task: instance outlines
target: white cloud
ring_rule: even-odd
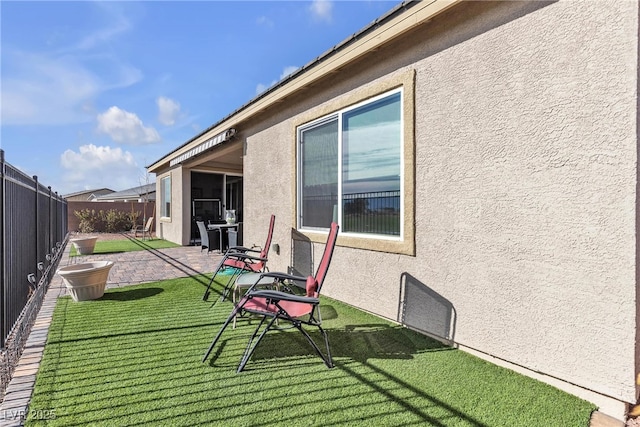
[[[3,71],[2,110],[2,124],[50,124],[86,121],[91,118],[82,112],[81,105],[99,92],[101,84],[97,76],[93,74],[72,58],[68,57],[52,58],[42,55],[19,52],[4,53],[10,58],[2,64],[11,63],[10,67],[5,65],[8,72]]]
[[[175,124],[177,118],[180,112],[180,104],[172,99],[160,96],[157,100],[157,104],[159,112],[158,120],[162,124],[166,126],[170,126]]]
[[[80,146],[78,152],[68,149],[61,155],[60,162],[61,166],[64,170],[64,177],[65,187],[72,189],[91,188],[111,188],[117,191],[133,187],[139,185],[139,178],[141,170],[136,163],[132,154],[119,148],[112,148],[108,146],[96,146],[92,144]]]
[[[309,7],[313,17],[319,20],[331,23],[332,21],[333,6],[333,2],[329,0],[313,0],[311,5]]]
[[[293,73],[298,70],[299,67],[293,66],[286,66],[280,76],[280,78],[281,80],[287,77]]]
[[[267,85],[260,83],[258,84],[257,84],[255,92],[257,96],[258,95],[266,91],[270,86],[271,85]],[[275,84],[276,80],[275,82],[274,80],[272,84]]]
[[[257,18],[256,23],[260,26],[267,27],[265,28],[271,29],[274,27],[274,23],[272,20],[265,16],[259,16],[261,17]]]
[[[274,80],[268,85],[260,83],[256,86],[256,96],[262,93],[274,85],[279,81],[287,77],[299,69],[299,67],[293,66],[286,66],[283,70],[278,80]]]
[[[130,152],[124,151],[120,148],[112,148],[108,146],[96,146],[92,144],[79,146],[79,152],[75,152],[69,148],[61,155],[61,166],[66,169],[74,169],[82,171],[104,170],[113,166],[117,166],[124,165],[137,167],[132,155]]]
[[[98,131],[109,135],[115,142],[124,143],[128,143],[134,145],[139,145],[159,142],[161,138],[157,131],[152,127],[145,127],[142,121],[136,114],[125,111],[115,106],[113,106],[105,112],[98,115]]]
[[[56,58],[44,55],[21,52],[6,53],[7,60],[3,61],[2,102],[1,118],[3,125],[59,125],[89,121],[92,116],[87,114],[84,107],[101,93],[113,88],[127,87],[141,80],[142,76],[140,71],[132,67],[103,58],[103,70],[109,70],[111,73],[104,73],[102,77],[84,65],[81,60],[68,56]],[[10,67],[5,64],[12,63]]]
[[[108,89],[127,87],[141,80],[142,74],[138,69],[120,60],[114,53],[113,44],[118,36],[130,30],[131,26],[123,14],[110,6],[96,3],[105,13],[106,24],[84,35],[79,41],[65,46],[55,46],[56,42],[65,38],[60,33],[51,41],[46,51],[30,51],[17,49],[3,42],[2,59],[2,79],[1,120],[3,125],[62,125],[89,121],[94,117],[82,108]]]
[[[97,2],[95,5],[101,9],[101,14],[104,16],[108,16],[112,20],[105,27],[96,29],[95,31],[85,36],[75,47],[76,49],[87,50],[95,48],[95,47],[108,42],[120,35],[127,32],[133,27],[124,14],[115,7],[114,6],[113,2]]]

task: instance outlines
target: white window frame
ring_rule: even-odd
[[[343,206],[343,135],[343,118],[346,113],[399,93],[400,97],[400,181],[400,192],[399,235],[392,235],[346,232],[341,230],[341,234],[366,239],[397,241],[403,241],[405,233],[404,229],[405,203],[404,199],[405,195],[405,166],[404,162],[405,154],[404,133],[405,129],[404,104],[404,88],[399,87],[362,101],[298,126],[296,132],[297,156],[296,160],[297,168],[296,178],[297,194],[297,205],[296,226],[299,231],[314,231],[327,232],[329,228],[322,228],[303,226],[302,221],[303,214],[302,207],[302,159],[300,147],[302,134],[306,131],[325,122],[337,119],[338,129],[338,193],[337,214],[338,222],[341,223]]]
[[[171,175],[161,178],[160,183],[160,197],[161,217],[167,219],[171,218],[172,198],[171,179]],[[167,199],[165,201],[167,185],[168,187],[168,216],[167,213]]]

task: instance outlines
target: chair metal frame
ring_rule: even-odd
[[[144,241],[145,235],[145,234],[149,236],[150,239],[151,237],[151,230],[154,218],[152,215],[151,217],[149,217],[144,225],[134,225],[133,231],[134,233],[134,237],[136,238],[138,237],[138,233],[141,232],[142,234],[142,238]]]
[[[233,284],[239,275],[248,272],[257,273],[267,271],[267,264],[269,251],[273,235],[275,220],[275,215],[271,214],[270,223],[265,246],[259,249],[240,246],[229,247],[213,273],[203,296],[204,301],[208,300],[211,290],[211,286],[217,274],[225,268],[235,268],[235,270],[225,287],[222,294],[222,300],[226,299]]]
[[[274,328],[280,322],[287,322],[300,331],[329,369],[333,367],[328,335],[321,325],[322,321],[319,308],[320,302],[319,295],[330,264],[337,239],[339,228],[338,223],[332,223],[323,254],[315,275],[306,277],[295,276],[284,273],[269,272],[256,275],[257,279],[234,308],[213,340],[203,358],[202,363],[206,361],[228,325],[235,320],[236,316],[245,314],[261,316],[261,320],[249,340],[237,369],[238,373],[242,371],[266,333]],[[317,327],[323,337],[326,353],[324,353],[303,326],[310,326]],[[305,294],[301,295],[294,293],[296,288],[305,290]],[[264,283],[272,283],[263,290]],[[274,290],[273,285],[278,285],[277,289],[285,290]],[[259,331],[266,324],[265,329]]]

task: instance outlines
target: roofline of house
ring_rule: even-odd
[[[150,193],[156,193],[156,187],[155,182],[153,183],[145,184],[127,189],[113,192],[106,194],[95,197],[98,200],[103,198],[107,198],[111,199],[115,198],[140,197]]]
[[[111,192],[115,191],[108,188],[95,188],[97,189],[93,189],[78,191],[73,193],[65,194],[67,195],[62,195],[63,198],[66,198],[84,194],[88,194],[98,192],[103,190],[107,190]]]
[[[146,167],[152,173],[170,162],[171,158],[181,155],[216,134],[233,127],[279,102],[284,98],[310,85],[315,81],[377,49],[382,45],[431,19],[462,0],[411,0],[403,2],[361,30],[322,54],[293,73],[283,79],[233,112],[171,152]]]

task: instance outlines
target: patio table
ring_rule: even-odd
[[[207,224],[208,231],[209,230],[214,230],[218,229],[219,231],[220,244],[219,248],[221,253],[223,252],[223,233],[228,235],[228,231],[231,229],[237,230],[238,225],[236,224],[220,223],[221,224],[209,223],[211,224]]]

